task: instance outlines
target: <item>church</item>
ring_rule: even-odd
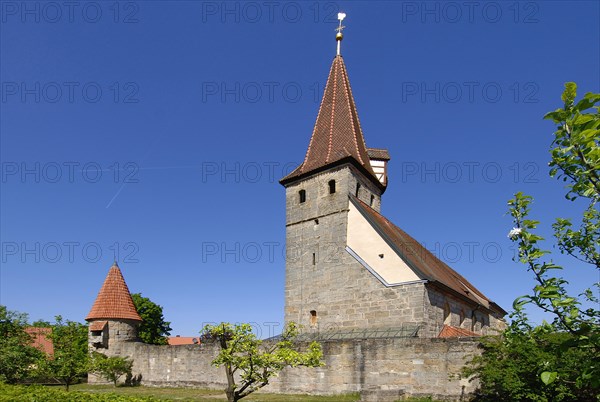
[[[467,280],[380,213],[383,194],[387,188],[389,153],[386,149],[368,148],[362,131],[345,64],[340,52],[342,36],[341,18],[337,39],[337,53],[333,60],[314,127],[303,162],[279,182],[285,187],[286,213],[285,322],[295,321],[304,327],[303,337],[322,341],[325,366],[321,368],[284,370],[267,388],[272,392],[322,394],[361,392],[379,401],[394,400],[400,395],[432,395],[451,399],[473,390],[473,384],[449,377],[458,372],[467,358],[477,352],[478,336],[497,332],[505,327],[505,312]],[[111,269],[86,320],[89,324],[89,348],[110,355],[128,356],[134,360],[133,375],[141,375],[143,385],[221,387],[226,379],[210,363],[215,352],[209,345],[147,345],[138,341],[136,333],[140,320],[119,267],[115,264]]]
[[[339,50],[343,36],[340,31],[337,36],[338,52],[333,61],[306,155],[302,164],[279,182],[286,188],[286,263],[285,320],[298,322],[315,330],[394,329],[412,327],[419,337],[433,337],[448,334],[479,335],[503,328],[505,311],[484,295],[466,279],[436,257],[414,239],[380,214],[382,197],[387,187],[387,164],[390,159],[388,150],[366,147],[345,64]]]

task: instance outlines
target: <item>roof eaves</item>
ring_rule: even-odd
[[[367,148],[367,153],[370,159],[375,160],[379,160],[388,161],[391,159],[389,153],[390,152],[386,149],[378,148]]]
[[[365,169],[363,165],[352,156],[347,156],[347,157],[337,160],[306,172],[300,172],[302,165],[283,178],[278,182],[285,187],[299,180],[304,179],[322,172],[344,164],[351,165],[357,169],[374,184],[381,190],[381,194],[385,193],[386,186],[379,181],[375,176]]]

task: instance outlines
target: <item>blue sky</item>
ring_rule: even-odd
[[[389,185],[382,201],[382,212],[508,310],[514,298],[529,291],[533,283],[525,268],[511,261],[514,250],[506,236],[512,225],[505,204],[514,192],[523,191],[535,197],[533,216],[542,221],[545,235],[554,216],[577,216],[577,205],[563,199],[563,185],[546,174],[553,125],[541,117],[559,106],[564,81],[577,81],[581,93],[600,90],[600,3],[591,1],[477,2],[364,1],[338,2],[85,1],[72,3],[1,1],[0,8],[1,243],[0,302],[11,309],[29,313],[31,319],[51,319],[55,315],[82,322],[116,254],[129,287],[162,305],[175,334],[194,335],[206,321],[254,322],[262,326],[264,336],[283,319],[285,219],[284,190],[277,181],[303,160],[335,49],[336,12],[348,14],[342,48],[367,145],[390,149]],[[592,269],[575,265],[565,272],[576,291],[599,278]]]

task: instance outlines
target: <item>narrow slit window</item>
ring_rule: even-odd
[[[300,190],[299,193],[299,201],[300,203],[304,203],[306,200],[306,191],[304,190]]]
[[[360,183],[357,183],[356,186],[355,196],[357,197],[359,196],[359,192],[361,187]]]
[[[310,313],[310,325],[312,326],[316,326],[317,324],[318,316],[317,318],[317,313],[315,310],[311,310]]]
[[[316,253],[313,253],[312,256],[312,265],[316,265]]]
[[[328,184],[329,184],[329,192],[330,194],[334,194],[336,191],[336,184],[335,180],[330,180]]]
[[[370,206],[373,206],[374,200],[374,195],[371,195],[370,198]]]

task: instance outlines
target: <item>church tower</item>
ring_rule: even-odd
[[[440,335],[445,326],[461,329],[463,334],[485,333],[489,327],[501,326],[502,317],[506,312],[489,300],[464,278],[437,258],[410,236],[381,215],[381,198],[387,187],[387,164],[390,158],[387,150],[370,148],[366,146],[346,67],[340,51],[343,14],[339,14],[340,24],[337,35],[338,51],[333,60],[316,120],[305,157],[301,165],[280,181],[286,192],[286,257],[285,322],[294,321],[316,332],[343,332],[361,330],[373,330],[388,334],[406,331],[418,336],[433,337]]]
[[[390,158],[386,149],[367,149],[363,135],[345,64],[341,55],[337,53],[332,63],[314,128],[303,163],[279,182],[286,188],[286,294],[285,322],[294,321],[315,329],[340,325],[340,313],[330,309],[331,299],[339,297],[333,289],[352,289],[344,284],[350,278],[346,274],[350,256],[345,250],[350,194],[367,204],[376,211],[380,210],[381,197],[386,188],[387,180],[386,164]],[[340,31],[337,36],[338,52],[342,36]],[[341,298],[351,302],[352,295],[347,294]],[[352,320],[348,315],[344,320]]]

